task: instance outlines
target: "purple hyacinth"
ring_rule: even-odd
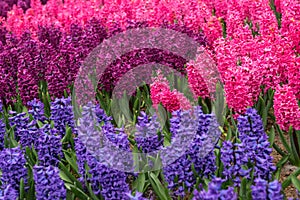
[[[135,195],[131,195],[133,194],[130,192],[125,194],[129,197],[129,200],[146,200],[148,199],[143,197],[143,193],[141,193],[137,191],[136,190]]]
[[[254,169],[254,173],[256,177],[260,177],[270,181],[272,174],[276,169],[273,163],[273,159],[271,155],[272,149],[268,140],[268,137],[263,128],[263,123],[261,117],[258,115],[256,109],[248,108],[244,116],[238,116],[238,130],[240,134],[240,138],[243,148],[243,152],[247,154],[243,157],[249,158],[249,162],[255,163]]]
[[[94,156],[87,151],[86,146],[81,142],[79,138],[75,138],[75,146],[77,157],[77,161],[79,172],[82,176],[78,179],[84,184],[85,176],[84,178],[85,172],[85,164],[87,164],[90,170],[88,171],[92,176],[86,180],[91,183],[93,191],[96,195],[100,195],[104,197],[104,199],[129,199],[126,197],[126,193],[129,192],[129,187],[126,181],[127,177],[126,173],[108,167],[99,162]]]
[[[244,177],[250,180],[251,178],[251,171],[254,171],[254,177],[260,177],[267,180],[270,180],[272,175],[276,168],[273,163],[271,154],[272,150],[268,141],[268,137],[264,131],[262,121],[256,110],[249,108],[246,112],[244,116],[242,115],[238,117],[238,124],[239,138],[240,142],[232,143],[231,141],[227,141],[223,142],[223,146],[221,149],[221,160],[223,164],[224,168],[222,174],[225,176],[226,180],[232,179],[237,187],[240,184],[241,178]]]
[[[37,140],[35,144],[35,148],[37,152],[39,160],[39,165],[47,166],[51,165],[53,166],[57,166],[60,161],[61,160],[59,159],[63,157],[62,150],[62,146],[61,141],[62,137],[61,136],[55,129],[50,129],[48,133],[46,127],[45,129],[41,129],[41,131]]]
[[[157,116],[155,115],[150,118],[152,119],[149,119],[149,118],[145,112],[141,112],[141,116],[138,117],[138,123],[136,126],[135,140],[137,144],[137,147],[142,150],[143,153],[147,153],[152,152],[158,150],[162,147],[163,143],[163,136],[160,136],[156,133],[161,130],[159,122],[157,120]]]
[[[254,183],[251,187],[252,193],[252,199],[255,200],[263,200],[267,199],[274,200],[283,200],[284,198],[283,194],[281,192],[281,184],[276,180],[273,181],[268,183],[266,180],[260,178],[256,178],[254,181]]]
[[[31,109],[27,112],[33,116],[34,120],[38,120],[42,122],[43,122],[48,119],[46,117],[44,114],[44,104],[40,101],[36,99],[33,100],[28,102],[27,105],[31,107]]]
[[[9,111],[9,114],[14,116],[9,117],[9,123],[11,127],[15,126],[14,131],[14,135],[16,140],[19,141],[22,133],[21,132],[22,130],[26,130],[28,127],[29,122],[30,124],[30,120],[29,118],[25,112],[21,113],[18,113],[14,111]]]
[[[215,178],[209,183],[208,188],[208,190],[207,191],[203,190],[199,191],[198,190],[194,190],[193,195],[194,193],[193,200],[199,200],[197,199],[206,200],[212,200],[216,199],[225,200],[235,200],[237,199],[237,195],[234,191],[234,189],[233,187],[229,187],[226,189],[222,189],[222,183],[225,181],[219,178]]]
[[[0,159],[0,169],[2,173],[1,180],[2,185],[6,185],[10,184],[12,188],[18,190],[19,188],[21,178],[23,178],[25,183],[27,183],[27,175],[26,160],[22,151],[19,147],[11,148],[5,149],[0,152],[1,161]]]
[[[178,111],[174,112],[174,116],[171,120],[172,142],[176,142],[171,147],[170,151],[175,151],[175,155],[182,155],[174,162],[164,167],[163,172],[169,188],[174,191],[174,196],[185,196],[185,189],[192,190],[194,185],[196,182],[196,178],[192,169],[192,164],[196,172],[199,176],[208,178],[212,176],[216,170],[215,163],[215,156],[213,151],[215,143],[218,141],[213,138],[218,136],[219,132],[217,124],[212,115],[205,114],[201,111],[200,107],[196,107],[194,111],[195,115],[192,116],[187,112]],[[181,136],[185,135],[187,138],[180,138],[179,143],[177,143],[176,135]],[[179,150],[186,151],[183,155],[179,154]],[[188,145],[189,147],[185,149],[182,148]],[[191,137],[194,138],[190,143]],[[179,120],[173,118],[180,118]],[[186,135],[188,131],[190,134]],[[215,137],[207,136],[210,135]]]
[[[73,132],[75,132],[76,133],[73,110],[70,97],[66,98],[59,98],[61,99],[56,98],[54,102],[51,103],[51,115],[50,120],[53,120],[54,122],[54,127],[58,130],[60,135],[63,136],[65,135],[67,125],[72,128]]]
[[[39,131],[36,126],[36,121],[30,121],[30,119],[27,113],[19,113],[19,114],[14,111],[9,111],[9,114],[13,115],[15,115],[9,118],[11,128],[13,126],[15,126],[14,131],[15,139],[21,143],[23,149],[25,146],[31,147],[31,145],[35,143],[39,136]]]
[[[0,189],[0,200],[15,200],[19,197],[18,192],[16,189],[14,189],[10,184],[8,185],[1,187],[5,189],[2,192]]]
[[[43,167],[45,166],[35,166],[33,170],[35,184],[36,198],[40,200],[57,199],[57,200],[61,199],[62,200],[66,198],[66,188],[64,187],[64,183],[62,179],[60,178],[59,173],[59,169],[55,167],[51,166]]]
[[[0,119],[0,151],[2,151],[4,147],[4,140],[6,132],[6,126],[4,122],[3,123],[3,119]]]
[[[90,169],[89,172],[92,176],[87,180],[92,183],[92,188],[95,194],[101,194],[101,197],[102,195],[104,199],[127,199],[129,198],[125,195],[131,190],[129,190],[129,186],[126,181],[128,175],[124,172],[119,171],[108,167],[100,163],[96,160],[92,160],[88,160]]]
[[[281,184],[277,181],[279,180],[275,180],[271,182],[270,182],[268,186],[268,198],[274,200],[282,200],[283,198],[283,194],[281,192]]]

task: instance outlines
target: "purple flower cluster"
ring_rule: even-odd
[[[243,177],[250,179],[250,174],[253,170],[254,174],[254,177],[260,177],[266,180],[270,180],[271,178],[272,172],[274,172],[276,168],[272,162],[271,152],[272,150],[268,141],[268,137],[264,131],[262,121],[260,117],[254,109],[247,109],[245,116],[238,116],[238,130],[240,134],[239,136],[240,142],[234,143],[230,141],[224,141],[221,150],[221,160],[223,164],[224,168],[223,174],[227,180],[232,179],[236,185],[240,185],[240,178]]]
[[[61,136],[55,129],[50,129],[47,133],[47,129],[41,129],[40,132],[39,137],[38,137],[36,142],[35,143],[35,148],[37,151],[39,161],[39,165],[43,166],[47,166],[51,165],[54,166],[58,166],[59,161],[60,163],[60,158],[63,158],[62,149],[62,145],[61,141],[62,137]]]
[[[104,197],[104,199],[128,199],[125,194],[129,191],[129,187],[126,181],[127,179],[127,173],[123,172],[110,168],[100,162],[91,154],[87,150],[86,146],[81,142],[79,138],[75,138],[75,146],[79,171],[82,176],[78,179],[82,182],[84,182],[85,178],[84,176],[86,172],[85,169],[85,165],[86,163],[89,167],[88,173],[91,174],[91,177],[86,178],[88,182],[90,182],[92,186],[93,191],[96,195],[100,195]]]
[[[7,184],[2,192],[0,189],[0,200],[16,200],[18,197],[19,196],[17,190],[13,188],[9,183],[8,186]]]
[[[4,147],[4,141],[6,130],[6,126],[4,122],[3,123],[3,119],[0,118],[0,151],[2,151]],[[1,101],[0,103],[0,114],[3,112],[2,107]]]
[[[14,129],[14,135],[16,140],[19,141],[23,148],[24,147],[29,146],[29,147],[36,141],[39,136],[39,131],[36,127],[36,121],[30,121],[30,119],[26,112],[20,113],[18,113],[14,111],[9,111],[9,115],[10,114],[14,116],[9,117],[9,122],[11,127],[15,126]]]
[[[64,187],[64,183],[62,179],[60,178],[59,173],[59,169],[55,167],[51,166],[43,167],[45,166],[35,166],[33,170],[35,184],[36,198],[40,200],[57,199],[57,200],[61,199],[62,200],[66,198],[66,188]]]
[[[2,0],[0,3],[0,17],[7,17],[7,13],[12,9],[13,5],[16,5],[23,9],[24,13],[29,7],[30,9],[30,0]]]
[[[129,144],[127,139],[127,135],[123,133],[116,134],[115,129],[105,114],[99,107],[90,103],[83,107],[82,117],[79,120],[78,132],[78,136],[75,140],[75,146],[79,171],[81,175],[80,181],[83,182],[85,178],[84,176],[86,172],[85,169],[85,164],[89,165],[89,169],[88,173],[92,176],[87,178],[87,181],[91,183],[93,191],[96,195],[100,195],[104,197],[104,199],[127,199],[125,193],[129,191],[129,187],[127,183],[126,184],[127,175],[126,173],[111,168],[102,163],[102,159],[97,159],[97,154],[98,150],[104,148],[105,151],[105,146],[101,146],[101,141],[104,142],[106,138],[105,137],[117,146],[121,148],[129,148]],[[96,128],[99,121],[106,123],[101,127],[103,132],[100,132],[106,136],[104,137],[99,135],[99,132]],[[109,155],[113,157],[115,155]]]
[[[36,99],[33,100],[28,102],[27,105],[31,107],[31,109],[27,112],[32,115],[34,120],[37,120],[43,122],[47,119],[44,113],[44,104],[40,101]]]
[[[22,151],[19,146],[14,148],[10,148],[2,150],[0,153],[1,160],[0,161],[0,169],[2,173],[1,177],[2,189],[3,190],[6,186],[10,185],[13,189],[18,190],[20,185],[20,181],[22,177],[23,178],[25,183],[27,182],[27,175],[26,160]]]
[[[187,112],[178,111],[174,113],[176,115],[171,120],[171,129],[173,136],[173,140],[176,139],[176,135],[184,135],[188,130],[191,134],[186,139],[194,138],[190,144],[184,138],[180,138],[180,146],[185,146],[189,144],[189,148],[185,149],[186,152],[170,165],[164,167],[163,171],[165,178],[168,183],[168,188],[174,191],[174,195],[182,197],[186,195],[185,190],[192,192],[193,187],[196,182],[196,177],[192,168],[193,165],[198,176],[205,178],[211,177],[214,173],[216,169],[215,163],[214,146],[217,141],[208,135],[216,137],[219,133],[217,122],[212,114],[204,114],[198,106],[194,111],[196,119],[195,119]],[[173,145],[171,150],[182,150],[182,148],[175,149],[177,148]]]
[[[267,199],[274,200],[284,200],[283,195],[281,192],[281,184],[276,180],[272,182],[268,183],[266,180],[259,178],[258,178],[254,180],[255,185],[254,183],[251,187],[252,193],[252,199],[255,200],[263,200]]]
[[[225,181],[219,178],[215,178],[209,183],[208,188],[208,189],[206,192],[204,189],[200,191],[196,190],[194,190],[193,195],[193,200],[200,200],[198,199],[205,200],[212,200],[216,199],[225,200],[235,200],[237,199],[237,195],[234,191],[234,189],[233,187],[229,187],[226,189],[222,189],[222,183]]]
[[[158,121],[157,120],[157,116],[152,116],[150,120],[149,118],[145,112],[141,112],[141,116],[138,117],[138,122],[136,126],[135,140],[137,144],[137,147],[144,153],[149,153],[160,149],[163,145],[163,136],[158,136],[158,131],[160,131],[160,125]]]
[[[58,131],[61,136],[64,136],[66,131],[66,127],[67,125],[72,128],[73,132],[76,132],[74,120],[74,115],[70,97],[66,98],[59,98],[61,99],[56,98],[55,101],[51,103],[51,113],[50,120],[53,120],[54,122],[54,126]]]

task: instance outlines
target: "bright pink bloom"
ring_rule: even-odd
[[[180,109],[187,110],[191,108],[191,105],[187,98],[181,93],[176,90],[172,91],[171,91],[168,80],[160,73],[162,72],[158,72],[158,76],[153,79],[153,83],[150,86],[151,99],[153,104],[153,108],[157,109],[160,102],[169,112],[172,112]]]
[[[300,130],[300,110],[295,96],[293,92],[292,88],[287,85],[285,85],[282,87],[278,86],[275,93],[274,98],[274,113],[276,118],[276,122],[280,125],[281,129],[288,131],[289,127],[292,126],[297,130]]]

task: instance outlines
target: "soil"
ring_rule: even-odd
[[[297,169],[298,168],[294,166],[289,163],[286,163],[283,167],[281,171],[280,177],[279,181],[282,183],[285,179]],[[287,198],[291,198],[295,199],[296,198],[300,198],[300,197],[297,193],[297,191],[295,187],[291,185],[284,190],[284,193]],[[273,147],[273,150],[272,155],[274,159],[273,161],[275,164],[279,162],[282,157]],[[276,134],[275,139],[275,143],[283,150],[284,148],[278,135],[279,134]],[[286,134],[286,140],[289,140],[288,136]],[[300,175],[299,174],[298,179],[300,179]]]

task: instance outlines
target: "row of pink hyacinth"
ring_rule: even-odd
[[[39,0],[31,0],[31,8],[24,14],[22,8],[14,7],[6,19],[0,19],[4,27],[19,36],[29,29],[35,39],[40,25],[47,26],[53,25],[66,32],[70,31],[70,27],[73,23],[84,25],[92,18],[98,18],[104,26],[110,28],[117,22],[124,30],[128,21],[145,22],[151,26],[158,26],[164,22],[177,23],[185,26],[195,31],[202,31],[209,41],[210,47],[206,50],[215,62],[222,77],[228,106],[238,113],[244,112],[247,107],[251,107],[258,98],[262,84],[267,89],[271,88],[276,89],[274,104],[275,113],[277,121],[285,131],[291,124],[299,130],[300,124],[300,112],[297,102],[300,98],[300,2],[296,0],[275,0],[276,11],[282,14],[280,28],[274,12],[271,8],[269,0],[254,1],[242,0],[200,0],[154,0],[150,1],[144,0],[120,0],[116,1],[108,0],[91,0],[87,1],[75,0],[49,0],[46,5],[42,5]],[[169,110],[173,110],[183,105],[179,99],[186,101],[178,91],[170,91],[162,77],[158,77],[153,83],[152,100],[157,103],[162,102]],[[196,96],[209,97],[205,82],[201,76],[201,71],[197,70],[195,63],[188,63],[187,68],[189,84]],[[226,23],[226,38],[224,38],[224,31],[221,27]],[[252,23],[252,28],[247,25],[247,21]],[[169,104],[169,100],[174,100],[178,101]]]

